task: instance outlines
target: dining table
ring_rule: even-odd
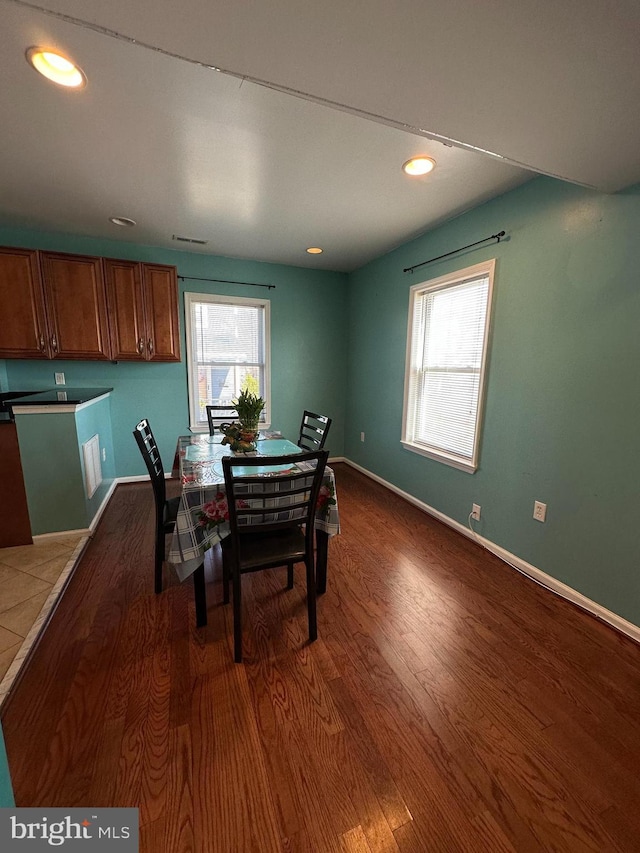
[[[196,617],[198,626],[206,624],[206,602],[203,565],[206,552],[230,534],[222,460],[225,455],[241,456],[246,454],[235,454],[228,445],[221,443],[222,436],[203,434],[180,435],[177,442],[172,475],[180,480],[181,492],[176,521],[167,558],[181,582],[193,575],[196,601]],[[314,530],[316,541],[316,585],[318,594],[326,591],[327,575],[328,539],[340,532],[340,527],[334,471],[326,466],[315,514]],[[295,467],[295,455],[303,453],[303,449],[276,433],[276,437],[259,437],[255,450],[245,455],[264,457],[265,465],[247,471],[248,475],[262,475],[274,480],[274,506],[281,512],[286,510],[277,494],[277,483],[290,470]],[[283,466],[269,465],[269,456],[292,456],[291,462]]]

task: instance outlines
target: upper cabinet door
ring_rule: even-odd
[[[109,360],[111,356],[107,318],[106,297],[101,258],[43,252],[41,258],[49,324],[51,357],[59,359],[76,359]]]
[[[147,342],[147,358],[151,361],[180,361],[180,340],[179,333],[177,275],[175,267],[142,263],[148,337]]]
[[[180,361],[177,271],[173,266],[16,248],[0,248],[0,358],[84,359],[91,360]]]
[[[0,248],[0,358],[49,358],[48,339],[42,285],[36,251],[17,248]]]
[[[116,260],[104,258],[104,263],[112,354],[113,359],[146,361],[147,357],[148,336],[147,331],[143,295],[142,269],[140,264],[134,261]]]

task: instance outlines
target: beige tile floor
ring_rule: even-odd
[[[53,589],[84,537],[80,535],[63,535],[40,541],[32,545],[4,548],[0,549],[0,683],[11,665],[46,604],[50,607],[55,603],[48,600]]]

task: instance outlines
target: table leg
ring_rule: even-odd
[[[322,594],[326,592],[327,574],[328,544],[328,534],[324,531],[320,530],[316,530],[316,583],[317,593]]]
[[[193,573],[195,606],[196,612],[196,623],[197,627],[202,627],[207,625],[207,609],[204,564],[203,562]]]

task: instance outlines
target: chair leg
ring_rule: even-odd
[[[161,530],[157,530],[156,534],[155,555],[155,593],[158,594],[162,592],[163,572],[163,566],[165,551],[165,533]]]
[[[287,589],[290,590],[294,588],[294,564],[290,562],[287,566]]]
[[[316,602],[316,583],[313,559],[312,557],[305,560],[306,566],[307,602],[309,630],[309,639],[311,642],[317,640],[317,625]]]
[[[197,627],[203,627],[207,625],[207,615],[206,592],[205,579],[204,562],[193,572],[195,606],[196,612],[196,623]]]
[[[230,576],[227,549],[223,547],[222,552],[223,585],[223,603],[228,604],[230,600],[229,593],[229,582]]]
[[[326,592],[327,580],[328,541],[328,534],[320,530],[316,530],[316,562],[317,584],[317,593],[322,594]]]
[[[234,632],[234,658],[236,663],[242,663],[242,613],[241,590],[241,575],[239,570],[232,572],[233,594],[233,610]]]

